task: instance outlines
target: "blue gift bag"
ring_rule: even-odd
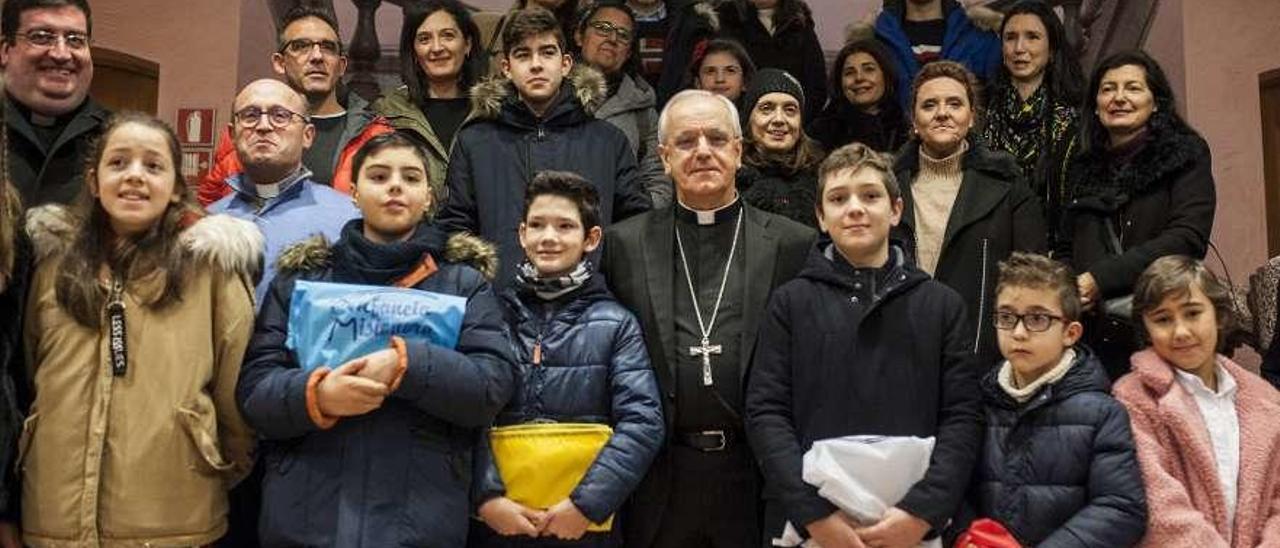
[[[302,368],[308,371],[321,366],[336,367],[350,360],[388,347],[391,336],[397,335],[409,341],[425,341],[451,349],[456,347],[467,302],[464,297],[405,288],[297,280],[294,287],[289,313],[286,346],[295,353]]]

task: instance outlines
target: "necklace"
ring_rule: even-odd
[[[711,345],[710,340],[710,335],[714,326],[722,300],[741,231],[742,218],[745,214],[745,210],[740,210],[735,224],[734,233],[730,251],[709,322],[704,324],[699,303],[692,279],[679,229],[675,230],[676,241],[691,299],[694,306],[695,314],[702,337],[700,345],[688,347],[689,356],[701,356],[702,366],[702,380],[704,386],[713,386],[713,379],[711,365],[711,354],[721,354],[723,350],[721,345]]]

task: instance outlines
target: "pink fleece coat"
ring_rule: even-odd
[[[1220,355],[1218,361],[1237,382],[1236,406],[1240,430],[1239,478],[1234,527],[1228,530],[1224,495],[1218,480],[1210,437],[1193,397],[1176,382],[1173,367],[1149,349],[1132,355],[1133,371],[1116,382],[1113,392],[1129,411],[1149,507],[1147,533],[1139,546],[1164,548],[1187,547],[1280,547],[1280,416],[1280,393],[1255,375]]]

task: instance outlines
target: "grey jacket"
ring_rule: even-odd
[[[673,201],[673,188],[671,180],[666,176],[658,151],[658,115],[655,109],[657,95],[645,80],[624,74],[617,92],[608,97],[595,113],[597,118],[607,121],[625,134],[637,159],[639,180],[652,199],[655,208],[665,207]]]

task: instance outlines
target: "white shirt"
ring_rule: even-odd
[[[1220,364],[1215,364],[1218,388],[1216,394],[1209,389],[1198,376],[1175,368],[1176,378],[1183,389],[1193,396],[1207,428],[1214,454],[1218,477],[1226,504],[1228,531],[1232,530],[1236,505],[1240,447],[1239,423],[1236,402],[1237,384]]]

